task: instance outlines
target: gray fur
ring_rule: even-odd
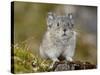
[[[70,14],[63,16],[56,16],[58,15],[51,13],[53,12],[49,12],[47,18],[47,30],[43,38],[42,42],[40,46],[40,55],[44,58],[48,58],[52,60],[53,62],[58,61],[59,61],[58,58],[61,54],[63,56],[65,57],[67,61],[72,61],[72,57],[74,56],[76,41],[76,33],[73,29],[73,24],[74,26],[73,21],[72,14]]]

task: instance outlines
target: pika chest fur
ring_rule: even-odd
[[[72,16],[73,15],[69,13],[68,15],[61,16],[57,16],[57,15],[51,12],[49,12],[47,18],[47,31],[46,31],[41,44],[40,47],[40,53],[41,57],[45,58],[46,59],[48,58],[52,60],[54,64],[57,60],[58,61],[60,60],[58,59],[61,55],[62,56],[64,57],[66,61],[73,61],[72,57],[74,56],[76,41],[76,33],[73,28],[74,28],[73,20]]]

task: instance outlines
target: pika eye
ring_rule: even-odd
[[[47,26],[50,28],[53,26],[51,24]]]
[[[57,23],[57,26],[59,26],[59,23]]]
[[[73,28],[74,24],[72,24],[72,26]]]

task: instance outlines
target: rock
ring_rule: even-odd
[[[96,65],[92,64],[89,62],[82,62],[78,61],[70,62],[66,62],[62,61],[64,62],[61,61],[60,62],[56,62],[53,67],[53,71],[61,71],[74,70],[80,70],[91,69],[95,69],[96,67]]]

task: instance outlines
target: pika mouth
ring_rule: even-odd
[[[61,36],[67,36],[65,33]]]

